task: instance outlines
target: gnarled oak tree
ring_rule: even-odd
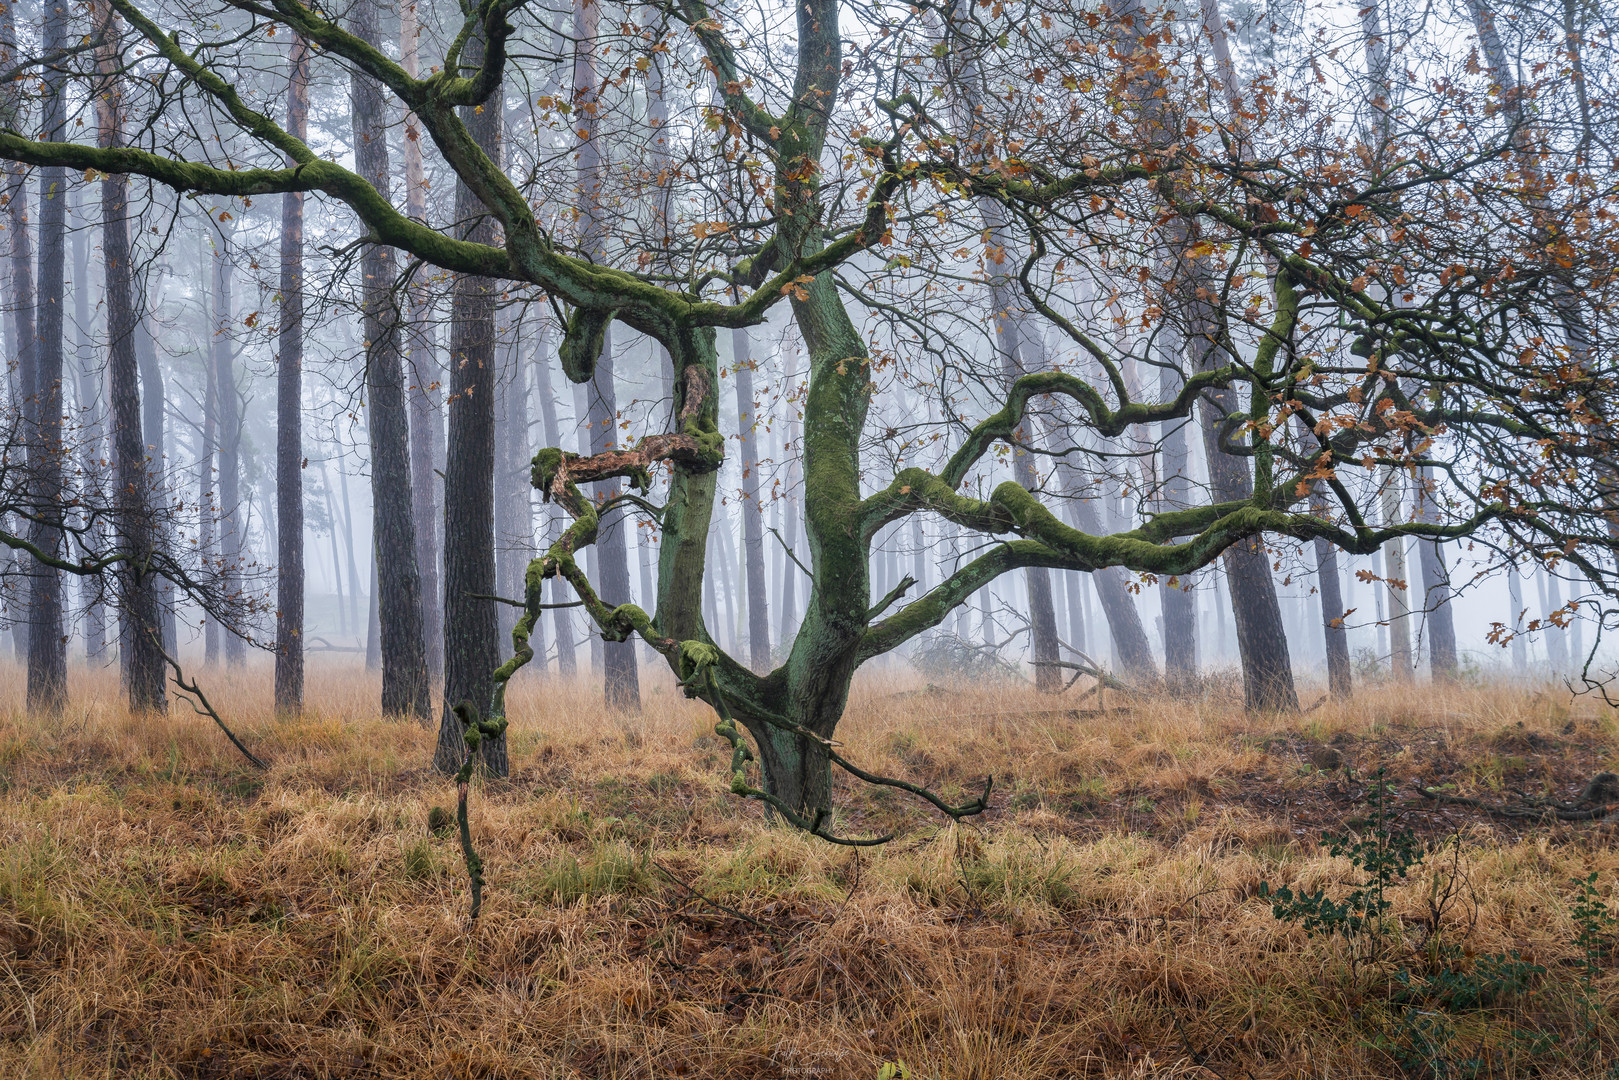
[[[25,164],[130,175],[217,198],[306,191],[348,204],[371,242],[451,271],[545,294],[567,317],[560,359],[571,380],[590,380],[611,322],[657,340],[673,368],[668,429],[587,457],[547,448],[533,458],[533,484],[574,522],[527,570],[525,611],[472,736],[504,729],[503,687],[525,661],[545,578],[567,579],[606,639],[642,638],[717,712],[734,747],[733,788],[830,837],[831,765],[882,783],[839,755],[834,735],[860,664],[919,637],[996,576],[1028,568],[1188,576],[1236,544],[1280,536],[1367,554],[1394,537],[1479,540],[1579,566],[1605,597],[1612,589],[1614,178],[1553,108],[1502,110],[1487,73],[1444,35],[1416,55],[1400,109],[1368,97],[1340,39],[1298,44],[1287,62],[1258,59],[1240,94],[1199,63],[1206,31],[1157,8],[1026,0],[986,6],[799,1],[779,9],[670,0],[601,17],[595,46],[613,86],[579,103],[557,93],[519,100],[536,66],[559,65],[564,12],[514,0],[481,0],[451,17],[430,76],[419,78],[320,6],[291,0],[221,0],[184,5],[108,0],[138,42],[121,53],[130,144],[100,146],[5,128],[0,155]],[[781,667],[761,675],[717,648],[702,621],[704,559],[723,448],[717,331],[755,325],[786,304],[808,353],[802,447],[810,585],[804,620]],[[223,79],[214,63],[271,33],[308,43],[315,63],[363,72],[407,109],[495,229],[428,228],[355,169],[315,151],[275,118],[282,90]],[[986,539],[924,595],[871,595],[868,555],[878,529],[926,513]],[[663,536],[654,610],[603,602],[578,559],[609,513],[654,515]],[[879,476],[868,419],[874,396],[900,378],[951,405]],[[1121,461],[1143,512],[1129,528],[1075,527],[1058,511]],[[508,170],[482,150],[465,117],[521,105],[532,119],[533,167]],[[617,209],[581,240],[572,161],[582,126],[615,149],[596,201]],[[1157,433],[1200,421],[1208,487],[1191,484],[1178,462],[1172,499],[1161,498]],[[1391,473],[1435,485],[1418,520],[1383,521],[1374,508]],[[33,58],[22,70],[63,72],[87,101],[107,89],[88,53]],[[186,110],[204,110],[242,132],[230,159],[187,133]],[[1005,452],[1037,461],[987,490],[968,484]],[[646,137],[644,79],[656,60],[666,123]],[[1591,94],[1580,122],[1611,134],[1608,96]],[[1020,361],[1004,369],[992,338],[1010,319]],[[592,484],[639,487],[598,503]]]

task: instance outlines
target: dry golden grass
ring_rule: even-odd
[[[248,770],[205,718],[131,718],[117,703],[115,677],[75,672],[73,708],[59,725],[40,727],[19,715],[20,678],[7,671],[0,692],[0,1077],[872,1077],[883,1060],[904,1059],[918,1078],[1394,1076],[1374,1036],[1388,1016],[1386,975],[1351,968],[1352,949],[1277,921],[1255,891],[1261,880],[1307,887],[1341,880],[1348,866],[1317,848],[1320,831],[1365,816],[1363,777],[1376,768],[1481,795],[1571,794],[1619,750],[1611,717],[1563,695],[1487,689],[1366,693],[1353,705],[1270,722],[1242,717],[1227,700],[1148,704],[1108,717],[1053,712],[1053,700],[1011,688],[940,694],[884,676],[863,682],[846,723],[847,755],[868,766],[964,793],[996,774],[995,810],[970,826],[946,827],[903,794],[843,788],[842,831],[906,830],[890,847],[857,853],[776,828],[725,792],[724,753],[706,710],[655,679],[641,718],[610,718],[588,688],[529,680],[513,689],[512,780],[476,790],[473,827],[489,880],[483,919],[469,930],[465,879],[454,840],[427,836],[428,808],[453,803],[449,785],[426,768],[433,733],[376,718],[377,684],[362,671],[312,671],[309,718],[275,721],[265,672],[204,676],[211,695],[272,770]],[[1569,882],[1597,870],[1606,896],[1619,874],[1611,826],[1503,826],[1470,811],[1421,808],[1406,815],[1431,839],[1458,836],[1466,882],[1446,932],[1480,952],[1516,950],[1553,971],[1539,992],[1468,1021],[1486,1075],[1605,1076],[1614,1059],[1613,967],[1590,989],[1602,1007],[1594,1041],[1583,1029]],[[1433,874],[1426,868],[1395,893],[1396,913],[1417,940]],[[1504,1031],[1558,1030],[1562,1046],[1534,1056]]]

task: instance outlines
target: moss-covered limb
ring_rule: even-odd
[[[1267,532],[1304,540],[1324,539],[1351,553],[1370,554],[1392,539],[1409,536],[1443,540],[1467,537],[1492,520],[1526,517],[1498,505],[1485,506],[1465,520],[1448,526],[1422,520],[1385,527],[1345,529],[1313,515],[1257,507],[1247,500],[1162,514],[1140,529],[1107,536],[1094,536],[1062,523],[1028,491],[1010,480],[998,486],[987,501],[957,494],[923,470],[907,470],[915,473],[910,494],[917,505],[975,530],[991,533],[1015,533],[1025,538],[1007,543],[965,565],[939,586],[865,632],[859,652],[861,662],[886,652],[940,623],[951,610],[977,590],[1004,573],[1030,566],[1089,571],[1115,566],[1162,576],[1181,576],[1205,566],[1238,541]],[[1187,537],[1182,543],[1169,542],[1179,536]]]
[[[1272,323],[1257,346],[1251,368],[1253,373],[1248,424],[1254,435],[1255,476],[1253,497],[1257,505],[1264,505],[1272,499],[1274,471],[1274,453],[1270,440],[1272,429],[1269,422],[1277,354],[1284,346],[1290,346],[1299,311],[1299,298],[1290,274],[1284,269],[1275,274],[1273,280],[1276,299],[1276,310]]]
[[[289,159],[300,166],[319,160],[304,141],[290,134],[264,114],[250,108],[243,102],[233,86],[180,46],[178,31],[170,37],[129,0],[110,0],[111,6],[152,45],[163,59],[177,68],[194,84],[225,107],[234,121],[246,132],[281,151]]]
[[[545,500],[566,503],[569,487],[618,478],[628,478],[644,492],[650,487],[650,470],[659,462],[670,461],[694,471],[715,471],[723,463],[723,440],[717,432],[699,435],[677,434],[652,435],[641,438],[633,449],[606,451],[586,457],[549,448],[535,455],[531,471],[533,483]]]
[[[39,547],[24,537],[15,534],[0,527],[0,544],[13,550],[25,553],[44,566],[83,577],[99,575],[121,564],[131,561],[133,557],[127,553],[116,553],[84,562],[71,561]],[[25,516],[24,520],[33,520]]]
[[[716,471],[675,462],[671,471],[669,491],[662,518],[663,533],[658,556],[657,600],[655,619],[660,632],[682,640],[708,640],[702,617],[702,584],[706,568],[707,543],[717,486]],[[709,328],[684,330],[670,356],[674,369],[674,391],[680,406],[670,422],[675,429],[712,440],[718,432],[718,401],[714,389],[719,383],[715,332]],[[723,439],[716,449],[723,455]]]
[[[952,487],[958,487],[967,473],[997,440],[1012,442],[1033,398],[1048,395],[1063,395],[1075,401],[1084,409],[1092,427],[1101,435],[1114,438],[1132,428],[1187,416],[1204,390],[1228,385],[1236,370],[1229,366],[1193,374],[1170,401],[1150,403],[1126,401],[1117,408],[1111,408],[1090,383],[1064,372],[1040,372],[1020,376],[1012,383],[1004,407],[975,426],[938,475]],[[905,482],[897,480],[869,499],[870,513],[881,514]]]
[[[452,706],[452,711],[461,722],[467,753],[454,779],[457,790],[457,815],[459,839],[468,873],[471,896],[469,919],[476,920],[480,914],[483,888],[482,861],[473,846],[470,833],[469,800],[470,783],[479,757],[479,749],[483,738],[499,738],[507,729],[507,720],[503,714],[495,714],[486,719],[481,717],[470,702],[463,701]]]
[[[458,272],[491,277],[519,277],[509,255],[500,248],[458,240],[421,225],[395,210],[376,190],[356,174],[325,160],[287,168],[226,170],[174,159],[139,149],[38,141],[11,131],[0,131],[0,157],[40,167],[59,166],[82,172],[90,170],[113,175],[128,174],[143,176],[179,191],[237,197],[290,192],[324,192],[347,204],[366,226],[373,241],[406,250],[438,266]]]
[[[959,568],[938,585],[866,631],[860,644],[858,658],[861,663],[888,652],[942,623],[953,610],[979,590],[1004,574],[1024,567],[1061,565],[1064,561],[1060,554],[1035,541],[1014,541],[998,545]]]
[[[864,341],[851,322],[830,275],[820,275],[801,295],[793,298],[794,315],[809,351],[810,381],[804,401],[803,455],[806,529],[812,578],[804,620],[793,643],[786,673],[786,699],[811,728],[829,735],[842,711],[857,662],[854,653],[864,629],[869,602],[869,543],[860,530],[861,495],[858,450],[870,400],[869,363]]]

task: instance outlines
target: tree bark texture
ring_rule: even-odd
[[[49,508],[60,507],[63,492],[64,326],[67,172],[61,167],[41,170],[39,221],[39,284],[32,441],[30,452],[30,483]],[[37,566],[33,570],[28,608],[30,626],[26,697],[29,712],[57,715],[68,702],[62,576],[58,570]],[[47,71],[44,82],[43,128],[50,138],[63,139],[66,120],[65,76]],[[64,0],[44,0],[43,47],[47,53],[66,47],[68,10]],[[59,514],[48,510],[33,526],[33,543],[55,556],[63,550]],[[13,300],[26,304],[26,297],[19,295]]]
[[[166,712],[163,659],[154,636],[162,631],[154,579],[140,569],[155,549],[158,538],[151,509],[153,479],[142,434],[141,400],[135,345],[138,323],[134,304],[126,177],[112,173],[101,180],[103,249],[109,342],[109,372],[114,452],[117,472],[119,545],[133,557],[120,571],[120,657],[132,712]],[[118,100],[119,26],[108,5],[99,1],[93,11],[104,42],[97,50],[98,66],[108,85],[97,102],[99,144],[103,147],[122,146],[121,120]]]
[[[494,359],[497,282],[460,274],[453,285],[447,449],[444,488],[444,563],[445,687],[435,765],[442,772],[455,773],[467,755],[460,721],[451,708],[466,700],[481,710],[492,700],[494,671],[502,661],[494,601],[475,597],[494,595],[495,583],[493,495],[495,370]],[[485,107],[463,106],[460,117],[473,138],[492,160],[499,161],[502,124],[501,91],[498,85]],[[455,234],[476,242],[495,243],[497,230],[471,190],[457,182]],[[482,764],[491,775],[506,776],[509,767],[505,735],[481,741]],[[475,32],[466,47],[465,64],[476,65],[483,57],[483,38]]]
[[[426,722],[432,713],[423,635],[421,580],[418,572],[407,411],[400,344],[400,323],[394,251],[385,245],[367,246],[361,258],[366,356],[366,380],[373,495],[373,555],[377,572],[373,598],[382,670],[382,712],[389,716],[412,715]],[[356,71],[351,81],[351,104],[357,171],[380,192],[390,191],[386,106],[380,83]],[[361,0],[351,10],[352,30],[358,38],[380,48],[377,0]]]
[[[546,447],[561,447],[562,441],[551,374],[551,357],[549,353],[536,358],[536,379],[543,432]],[[573,676],[577,670],[572,609],[558,608],[553,611],[553,631],[556,642],[558,672],[565,676]],[[561,582],[554,582],[552,587],[555,598],[556,586]]]
[[[414,277],[406,290],[410,316],[405,327],[410,436],[410,460],[418,571],[420,579],[423,637],[430,683],[444,678],[443,601],[441,595],[439,531],[441,511],[437,466],[444,447],[444,420],[440,409],[442,372],[437,357],[431,298],[422,283]],[[406,111],[403,148],[406,214],[417,222],[427,222],[427,189],[421,144],[420,123],[414,113]],[[413,79],[419,75],[419,22],[416,3],[407,1],[400,9],[402,66]]]
[[[237,384],[233,310],[234,270],[229,244],[231,232],[221,228],[213,262],[214,332],[212,339],[219,422],[219,491],[221,568],[226,590],[235,591],[243,563],[243,534],[247,521],[241,505],[241,446],[243,430],[240,393]],[[245,661],[245,644],[236,633],[224,632],[223,649],[227,667],[238,667]]]
[[[1187,579],[1172,583],[1165,580],[1160,586],[1160,596],[1163,620],[1164,668],[1166,686],[1172,694],[1190,694],[1196,690],[1199,678],[1197,647],[1197,598]],[[1189,509],[1193,504],[1190,451],[1186,419],[1177,419],[1160,424],[1160,440],[1163,474],[1160,480],[1159,502],[1164,509]],[[1180,366],[1184,361],[1186,343],[1176,327],[1164,327],[1168,363],[1160,371],[1159,400],[1173,400],[1183,385]]]
[[[596,58],[599,11],[593,0],[575,0],[576,54],[574,68],[574,92],[583,116],[578,161],[577,207],[579,212],[580,246],[592,258],[600,259],[603,230],[600,190],[606,165],[597,132],[597,113],[600,106],[601,82]],[[594,380],[587,389],[591,453],[600,453],[617,445],[617,416],[612,325],[608,325],[596,363]],[[618,519],[602,530],[594,546],[597,588],[608,603],[626,603],[632,599],[625,532],[627,517],[620,511]],[[640,710],[638,665],[633,644],[625,641],[603,641],[602,654],[605,698],[610,709],[635,714]],[[616,480],[596,495],[609,500],[620,492],[620,485]]]
[[[758,439],[763,429],[756,414],[753,379],[754,370],[749,333],[744,327],[732,330],[733,369],[737,399],[742,478],[742,516],[749,644],[749,666],[755,673],[762,674],[770,670],[771,646],[764,551],[762,509],[759,493],[759,468]]]
[[[1437,541],[1419,540],[1417,544],[1423,594],[1422,608],[1425,614],[1424,622],[1429,646],[1430,668],[1433,678],[1442,681],[1455,680],[1458,670],[1458,658],[1451,586],[1443,549]],[[1437,481],[1432,467],[1425,467],[1420,471],[1414,516],[1415,520],[1439,520],[1431,501],[1436,498]]]
[[[86,485],[99,489],[102,484],[107,451],[105,445],[105,399],[100,391],[102,368],[96,361],[90,331],[90,266],[88,232],[94,222],[94,215],[85,201],[85,194],[75,200],[75,228],[72,235],[77,393],[77,407],[84,433],[79,466]],[[100,578],[83,578],[80,583],[86,659],[92,662],[102,656],[107,646],[106,607],[102,601],[103,589]],[[99,522],[92,530],[91,542],[99,547],[107,534]]]
[[[304,687],[304,619],[305,597],[302,424],[303,302],[303,194],[295,192],[282,195],[279,290],[281,297],[278,331],[277,376],[277,439],[276,462],[278,531],[276,636],[274,682],[275,709],[279,714],[296,715],[302,711]],[[290,44],[287,132],[297,139],[306,138],[308,111],[308,48],[296,35]]]

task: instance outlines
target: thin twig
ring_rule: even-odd
[[[798,558],[791,548],[781,536],[778,530],[773,526],[768,529],[781,544],[786,554],[813,582],[814,578],[813,574]]]
[[[195,681],[186,682],[180,663],[162,647],[160,635],[155,631],[148,628],[147,633],[152,639],[153,646],[173,670],[173,683],[197,714],[209,716],[237,749],[258,769],[267,771],[269,766],[249,750],[224,722]]]
[[[467,598],[492,601],[519,608],[528,608],[526,602],[491,594],[478,594],[469,592],[465,594]],[[545,610],[579,607],[584,605],[585,601],[581,600],[567,602],[545,603],[538,605],[538,609]]]
[[[651,860],[653,866],[666,878],[683,889],[691,896],[728,915],[757,927],[771,937],[779,947],[781,943],[779,938],[771,927],[744,913],[713,900],[679,877],[656,860]]]

